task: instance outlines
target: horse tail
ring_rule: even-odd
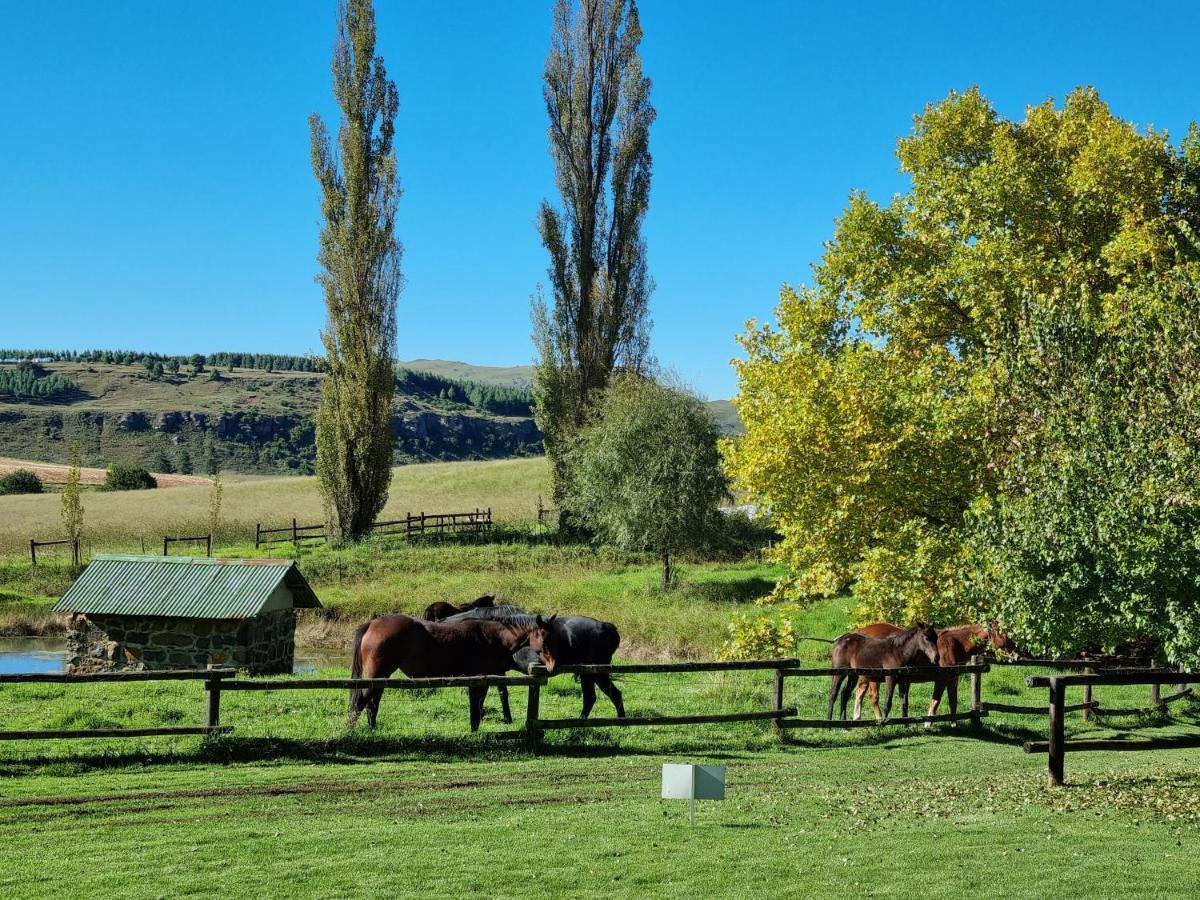
[[[797,636],[796,640],[802,640],[817,641],[832,644],[836,643],[837,639],[831,639],[815,636],[807,636],[803,635],[801,636]]]
[[[360,625],[354,633],[351,666],[351,678],[361,678],[363,668],[361,656],[361,647],[363,636],[374,620],[372,619]],[[349,706],[351,719],[353,719],[364,709],[367,690],[362,688],[350,688]]]

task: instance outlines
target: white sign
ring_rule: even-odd
[[[663,763],[662,780],[662,799],[684,799],[689,801],[689,818],[693,825],[695,821],[695,800],[723,800],[725,796],[725,767],[721,766]]]

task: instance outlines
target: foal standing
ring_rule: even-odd
[[[834,644],[832,654],[832,667],[839,668],[900,669],[927,663],[938,663],[937,634],[933,627],[925,623],[918,623],[914,627],[890,637],[875,638],[856,632],[843,635]],[[838,673],[833,676],[828,707],[828,719],[834,718],[834,705],[840,688],[842,688],[840,719],[845,720],[849,698],[858,679],[854,673]],[[886,675],[887,692],[884,718],[890,715],[896,680],[895,675]]]

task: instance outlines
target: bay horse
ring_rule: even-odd
[[[441,621],[457,614],[477,608],[490,607],[495,606],[495,597],[491,595],[484,595],[472,601],[459,605],[455,605],[445,601],[437,601],[429,605],[422,614],[422,618],[427,621]]]
[[[513,664],[513,653],[528,644],[533,625],[481,619],[431,622],[400,614],[392,614],[373,618],[355,631],[351,669],[351,678],[387,678],[398,669],[411,678],[488,675],[503,675]],[[352,728],[365,709],[370,727],[375,728],[383,687],[351,688],[349,708],[349,723]],[[487,686],[469,688],[471,731],[478,731]]]
[[[917,623],[914,627],[888,637],[876,638],[857,632],[843,635],[834,642],[832,653],[832,668],[862,668],[895,669],[912,667],[926,662],[936,664],[938,658],[937,633],[933,627],[925,623]],[[833,674],[828,706],[828,719],[833,721],[835,700],[841,687],[840,719],[845,720],[847,703],[859,676],[850,673]],[[884,680],[887,686],[887,695],[883,717],[889,717],[897,676],[887,675]]]
[[[527,675],[530,664],[543,664],[551,675],[558,665],[588,664],[611,664],[612,658],[621,643],[617,625],[581,615],[551,616],[547,619],[513,606],[498,606],[471,610],[454,617],[450,621],[475,618],[504,622],[519,628],[529,628],[529,643],[514,654],[513,669]],[[600,688],[613,704],[618,717],[625,717],[622,694],[607,674],[584,675],[579,676],[583,700],[581,718],[588,718],[596,700],[596,685]],[[501,699],[507,713],[507,699],[502,693]]]
[[[1017,648],[1011,638],[994,625],[987,627],[971,624],[942,629],[938,634],[938,667],[952,667],[966,664],[987,645],[1001,654],[1017,656]],[[928,675],[915,674],[907,681],[933,681],[934,689],[927,716],[933,716],[937,712],[943,693],[947,693],[951,711],[951,726],[956,726],[959,675],[955,673],[940,673],[932,669]],[[879,680],[864,675],[859,681],[855,694],[854,719],[860,720],[863,696],[869,690],[872,707],[878,717]],[[859,633],[874,637],[884,637],[900,633],[902,629],[889,623],[876,623],[859,629]],[[902,698],[902,715],[907,716],[908,706],[907,683],[901,686]]]

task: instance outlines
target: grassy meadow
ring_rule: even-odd
[[[537,498],[548,496],[548,473],[543,457],[494,461],[433,463],[395,467],[388,503],[382,517],[395,518],[409,512],[452,512],[491,507],[496,521],[508,523],[536,518]],[[148,548],[160,545],[164,534],[207,533],[210,487],[205,484],[134,492],[87,492],[84,496],[85,548],[96,552],[140,550],[143,538]],[[222,527],[216,539],[220,545],[252,543],[256,522],[275,526],[290,525],[293,516],[306,525],[322,521],[323,511],[315,477],[228,479],[223,486]],[[48,540],[61,536],[60,496],[53,494],[0,497],[0,557],[27,555],[29,538]]]
[[[269,896],[285,884],[294,896],[697,897],[884,896],[960,897],[969,891],[994,896],[1189,897],[1200,823],[1200,782],[1186,753],[1068,755],[1068,788],[1045,787],[1045,757],[1021,753],[1018,741],[1044,734],[1043,718],[992,716],[981,727],[795,732],[781,739],[764,723],[552,733],[536,755],[499,736],[506,731],[493,695],[481,733],[468,736],[464,692],[386,693],[376,733],[346,731],[344,691],[226,693],[221,720],[236,730],[222,739],[172,738],[6,744],[0,750],[0,894],[17,899],[59,893],[155,897],[218,892],[231,897]],[[200,722],[204,712],[199,684],[123,684],[68,689],[58,685],[2,687],[9,728],[130,726]],[[760,709],[769,706],[769,672],[624,677],[620,683],[630,715]],[[657,799],[662,761],[709,762],[728,767],[727,801],[700,804],[696,827],[688,827],[685,803]],[[1068,733],[1122,734],[1134,727],[1155,734],[1193,733],[1200,717],[1196,707],[1176,710],[1177,720],[1125,718],[1090,726],[1071,714]],[[559,677],[543,692],[542,717],[576,716],[579,692],[570,677]],[[1015,668],[986,675],[984,698],[1035,701]],[[787,702],[814,716],[825,706],[825,679],[789,680]],[[816,608],[802,627],[831,635],[844,608]],[[1102,703],[1144,705],[1144,688],[1097,690]],[[523,718],[525,691],[512,689],[514,717]],[[914,686],[914,704],[923,705],[929,686]],[[343,666],[319,674],[344,677]],[[601,696],[597,714],[611,711]]]

